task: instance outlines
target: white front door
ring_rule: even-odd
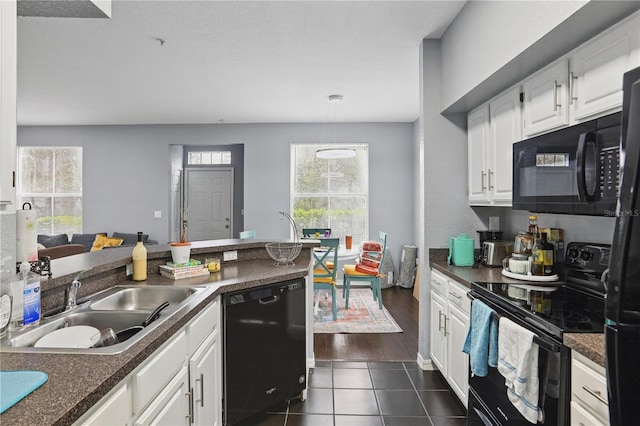
[[[186,170],[185,206],[188,212],[188,240],[193,241],[231,238],[232,228],[232,200],[233,170],[229,169],[204,170],[200,169],[197,170]]]

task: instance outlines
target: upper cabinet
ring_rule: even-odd
[[[469,205],[479,205],[510,206],[512,199],[512,145],[521,140],[621,110],[622,103],[622,85],[624,73],[640,65],[640,12],[637,12],[542,69],[523,81],[470,112],[467,117]]]
[[[511,205],[512,197],[512,146],[514,142],[521,140],[522,130],[522,124],[520,100],[520,88],[516,87],[504,93],[473,111],[468,116],[468,154],[469,186],[469,201],[471,205]]]
[[[571,119],[575,121],[590,119],[597,115],[618,109],[622,104],[622,75],[627,71],[640,65],[640,16],[636,15],[629,20],[605,33],[597,38],[584,44],[571,55],[569,61],[569,100]]]
[[[15,214],[15,191],[13,173],[16,169],[16,117],[17,59],[17,30],[16,1],[0,1],[0,214],[9,213]]]
[[[522,83],[523,97],[523,137],[529,137],[620,110],[622,103],[622,75],[627,71],[640,65],[640,15],[636,13],[576,49],[533,75]]]

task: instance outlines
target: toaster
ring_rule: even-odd
[[[483,244],[483,248],[481,257],[481,261],[485,266],[494,267],[503,267],[502,260],[511,255],[513,251],[513,241],[485,241]]]

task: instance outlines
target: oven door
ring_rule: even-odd
[[[568,348],[534,330],[517,317],[501,309],[490,301],[478,294],[472,296],[479,298],[499,315],[507,317],[518,324],[535,332],[538,336],[539,355],[538,366],[540,376],[539,405],[543,409],[544,419],[538,424],[553,425],[564,425],[569,424],[570,382],[570,352]],[[470,376],[469,383],[469,404],[467,425],[490,425],[494,426],[531,425],[512,404],[508,397],[504,378],[496,368],[490,367],[487,377]]]

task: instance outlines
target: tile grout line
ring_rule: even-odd
[[[409,378],[410,381],[413,387],[413,389],[416,395],[426,414],[428,419],[432,426],[434,426],[433,419],[432,421],[431,416],[428,411],[425,404],[422,400],[413,379],[409,373],[405,363],[403,362],[402,364],[405,372]],[[420,371],[422,370],[417,370]]]

